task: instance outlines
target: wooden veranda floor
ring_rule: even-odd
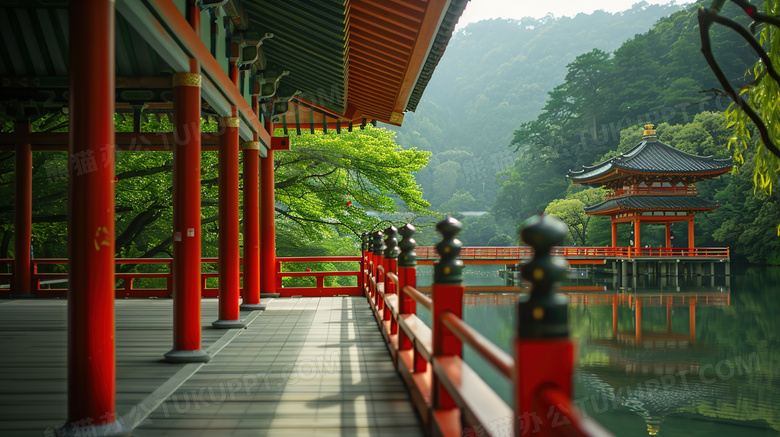
[[[172,345],[172,302],[168,300],[116,300],[117,410],[125,422],[135,427],[133,436],[423,436],[422,425],[413,410],[408,394],[392,364],[391,358],[365,297],[337,297],[333,298],[278,298],[270,301],[266,310],[240,313],[250,323],[246,329],[220,330],[211,328],[211,322],[217,318],[217,299],[203,299],[203,348],[213,356],[207,364],[168,364],[161,359]],[[67,302],[63,300],[17,300],[0,303],[0,436],[47,436],[67,419],[66,372]]]

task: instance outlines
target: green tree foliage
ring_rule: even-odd
[[[291,138],[291,150],[275,153],[278,235],[280,254],[326,255],[333,252],[355,254],[358,246],[355,235],[384,224],[383,218],[399,212],[407,213],[406,219],[431,214],[413,175],[425,166],[430,153],[401,148],[393,141],[394,133],[383,129],[369,128],[352,132],[306,135]],[[168,257],[172,255],[172,152],[127,151],[116,153],[116,257]],[[67,187],[68,169],[67,154],[63,152],[34,152],[33,157],[33,244],[35,257],[67,257]],[[202,252],[204,257],[216,256],[219,231],[217,153],[209,151],[201,155],[201,192]],[[0,224],[0,257],[12,257],[14,152],[1,152],[0,157]],[[151,116],[142,123],[142,132],[169,132],[173,129],[169,119]],[[60,117],[56,120],[42,119],[34,123],[34,131],[42,131],[50,126],[61,132],[68,119]],[[114,119],[117,132],[133,131],[133,120],[118,113]],[[202,120],[202,131],[217,131],[215,120]],[[344,245],[332,247],[326,242],[337,236]],[[95,157],[97,166],[110,156]],[[13,126],[3,126],[3,131],[10,131]],[[338,266],[318,266],[334,270]]]
[[[393,141],[394,133],[380,128],[369,127],[361,131],[307,135],[292,137],[290,151],[275,154],[277,212],[279,220],[278,228],[291,232],[303,233],[311,237],[332,234],[334,226],[357,235],[372,228],[378,221],[376,213],[392,213],[407,211],[416,214],[425,214],[429,203],[422,198],[422,193],[415,180],[414,173],[425,167],[430,153],[411,149],[402,149]]]
[[[746,162],[742,152],[755,144],[755,161],[752,166],[755,187],[768,194],[772,194],[772,189],[777,183],[780,170],[780,157],[768,150],[757,134],[752,133],[753,124],[745,112],[739,109],[736,105],[732,104],[727,112],[734,134],[728,145],[734,149],[736,160],[741,163]],[[776,145],[780,143],[780,88],[780,84],[768,75],[766,67],[760,59],[753,67],[751,73],[758,80],[742,88],[741,95],[747,99],[748,105],[758,112]],[[766,50],[775,69],[780,69],[780,29],[773,26],[765,25],[761,31],[759,40]],[[780,1],[776,0],[764,0],[765,15],[780,17]],[[780,225],[777,229],[780,236]]]
[[[582,246],[587,246],[591,245],[589,237],[589,225],[594,216],[585,214],[584,209],[587,206],[591,206],[600,203],[605,199],[606,191],[600,188],[591,188],[582,190],[574,190],[563,199],[557,199],[552,201],[546,208],[545,213],[556,217],[562,220],[568,227],[571,240],[576,244]]]

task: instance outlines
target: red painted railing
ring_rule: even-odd
[[[663,248],[608,247],[589,247],[573,246],[571,247],[553,247],[551,254],[569,259],[592,258],[606,259],[611,258],[729,258],[730,254],[728,247]],[[460,258],[464,260],[480,259],[501,260],[524,260],[529,259],[534,255],[531,247],[482,247],[472,246],[462,248]],[[417,247],[416,251],[419,260],[433,260],[438,257],[434,247]]]
[[[360,270],[350,271],[315,271],[310,270],[288,271],[282,271],[282,264],[305,263],[360,263],[362,258],[358,256],[334,256],[332,257],[285,257],[276,259],[277,289],[281,296],[320,296],[348,295],[357,296],[362,295],[362,278]],[[285,287],[282,280],[286,277],[315,277],[315,287]],[[354,286],[326,286],[325,281],[326,277],[356,277],[356,282]]]
[[[413,402],[430,434],[446,436],[496,436],[500,435],[583,436],[605,436],[611,434],[595,421],[580,416],[568,395],[562,390],[551,387],[540,392],[533,410],[522,412],[517,406],[515,411],[494,392],[474,370],[463,361],[462,354],[463,345],[467,345],[519,390],[515,359],[483,336],[462,320],[463,286],[444,285],[437,294],[435,284],[432,297],[424,294],[416,288],[416,267],[387,268],[388,260],[364,250],[363,255],[364,293],[369,301],[391,352],[396,367],[409,388]],[[433,316],[432,329],[416,316],[416,308],[418,304],[429,310]]]
[[[360,256],[346,257],[288,257],[277,258],[276,266],[278,282],[277,287],[280,294],[285,296],[300,295],[311,296],[362,295],[361,271],[281,271],[281,265],[287,263],[317,263],[321,262],[336,263],[352,262],[358,264],[361,260]],[[170,297],[172,293],[171,267],[173,260],[169,258],[126,258],[114,260],[117,266],[161,265],[160,271],[152,272],[116,272],[115,278],[119,284],[116,289],[116,298],[163,298]],[[47,265],[62,266],[59,270],[67,270],[68,260],[64,258],[48,259],[38,258],[32,260],[32,292],[35,297],[46,298],[67,298],[67,285],[68,273],[64,271],[58,272],[39,272],[41,266]],[[203,297],[218,297],[218,288],[208,288],[208,278],[218,278],[216,267],[219,258],[213,257],[202,258],[202,264],[212,264],[212,268],[201,273],[202,282],[201,291]],[[316,286],[287,288],[282,287],[282,277],[314,277]],[[325,287],[325,277],[356,277],[356,286]],[[164,286],[138,288],[135,281],[141,279],[164,279]],[[12,283],[13,273],[0,273],[0,284]],[[0,265],[13,265],[13,259],[0,259]]]
[[[619,189],[612,192],[605,197],[607,199],[632,195],[670,195],[674,196],[685,195],[696,195],[697,193],[695,186],[691,185],[692,186],[680,187],[633,187],[626,189]]]

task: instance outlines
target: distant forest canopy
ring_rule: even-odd
[[[425,92],[416,112],[407,114],[402,128],[397,128],[397,142],[404,147],[414,147],[434,153],[428,167],[416,175],[427,199],[438,211],[449,212],[447,206],[438,208],[457,192],[469,192],[475,201],[461,206],[486,211],[490,209],[497,193],[494,175],[514,162],[514,153],[506,147],[513,138],[513,132],[522,123],[532,120],[540,114],[550,92],[565,79],[567,65],[578,56],[595,48],[607,51],[615,50],[626,40],[649,29],[661,18],[681,9],[680,5],[651,5],[639,1],[633,8],[619,13],[597,12],[569,17],[526,18],[519,20],[495,19],[469,24],[454,35]]]
[[[710,0],[684,7],[636,5],[631,10],[615,15],[602,12],[561,19],[490,20],[466,26],[453,40],[416,115],[408,114],[398,136],[399,144],[433,151],[429,166],[417,176],[426,198],[438,212],[490,211],[479,218],[464,217],[463,242],[468,245],[516,244],[516,227],[523,219],[546,210],[562,210],[560,200],[599,199],[598,195],[582,195],[580,186],[572,186],[565,176],[567,171],[598,162],[639,143],[641,124],[656,123],[661,141],[692,153],[728,157],[732,152],[725,148],[733,134],[723,113],[731,102],[712,90],[721,88],[701,53],[697,14],[699,6],[709,7]],[[753,184],[754,152],[747,149],[744,164],[732,175],[697,184],[701,196],[717,200],[724,208],[696,216],[696,246],[730,246],[736,256],[763,263],[780,263],[780,239],[776,236],[780,205],[777,193],[755,193]],[[717,25],[711,32],[714,52],[724,71],[737,88],[754,80],[750,72],[758,58],[734,32]],[[609,243],[609,220],[594,219],[569,237],[569,244],[605,245]],[[729,1],[721,14],[747,26],[751,20]],[[662,228],[643,230],[643,242],[660,246]],[[651,23],[666,14],[648,30],[627,40],[638,22]]]

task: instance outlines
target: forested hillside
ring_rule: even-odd
[[[513,20],[495,19],[470,24],[454,35],[430,83],[416,112],[407,114],[402,128],[397,129],[397,142],[404,147],[416,147],[434,153],[427,168],[417,175],[425,196],[437,211],[448,212],[463,210],[489,210],[496,195],[495,174],[513,163],[514,153],[506,147],[512,139],[512,133],[521,123],[532,120],[541,112],[549,91],[565,79],[567,65],[579,55],[594,48],[609,51],[617,49],[621,43],[639,33],[645,32],[659,19],[681,9],[671,5],[649,5],[641,1],[630,10],[614,14],[601,11],[569,17]]]
[[[398,135],[399,143],[433,151],[429,166],[417,176],[426,197],[438,212],[449,213],[489,209],[490,213],[479,217],[461,216],[465,224],[461,239],[468,245],[516,244],[515,227],[525,218],[543,211],[565,217],[572,230],[568,244],[609,245],[609,220],[583,215],[582,207],[602,200],[604,193],[569,184],[566,171],[595,163],[638,144],[642,124],[656,123],[661,141],[692,153],[727,157],[734,153],[726,148],[733,134],[723,113],[731,102],[718,91],[721,87],[702,54],[697,13],[702,1],[675,12],[669,7],[640,5],[620,14],[597,13],[573,18],[511,21],[493,20],[468,25],[453,41],[417,113],[408,115]],[[780,204],[777,191],[754,191],[755,153],[749,148],[744,151],[744,163],[731,175],[698,184],[700,195],[718,201],[724,208],[696,216],[696,245],[731,246],[734,254],[754,262],[780,263],[780,241],[776,236]],[[712,48],[726,76],[738,88],[756,79],[750,72],[758,57],[733,31],[717,25],[711,31]],[[721,14],[747,26],[751,20],[730,2]],[[651,227],[642,236],[649,245],[662,244],[661,231]],[[645,19],[649,30],[635,29]],[[621,32],[632,34],[619,39]],[[653,26],[648,25],[664,14]]]
[[[721,87],[699,50],[700,40],[696,15],[699,6],[695,5],[659,21],[649,32],[636,36],[611,53],[595,49],[580,55],[568,65],[565,80],[550,92],[543,111],[536,119],[519,125],[509,146],[516,152],[513,165],[498,177],[500,191],[489,216],[482,217],[473,227],[493,226],[509,235],[520,220],[543,211],[561,216],[569,214],[560,199],[584,206],[598,202],[600,197],[570,184],[565,175],[568,170],[596,163],[629,149],[639,142],[641,126],[647,123],[658,124],[659,140],[690,153],[727,157],[734,153],[726,148],[733,134],[723,113],[731,103],[717,89]],[[697,184],[701,196],[719,201],[723,208],[697,216],[695,245],[732,247],[734,254],[754,262],[780,263],[780,240],[775,236],[780,202],[777,192],[754,191],[755,152],[748,148],[744,152],[744,163],[730,176]],[[725,74],[738,89],[755,78],[748,73],[758,58],[739,37],[725,27],[714,27],[711,34],[714,51]],[[608,220],[589,220],[581,212],[569,243],[604,245],[609,242]],[[661,230],[652,228],[642,235],[650,246],[662,244]],[[724,15],[744,24],[750,21],[735,6],[723,10]],[[652,240],[656,230],[658,241]]]

